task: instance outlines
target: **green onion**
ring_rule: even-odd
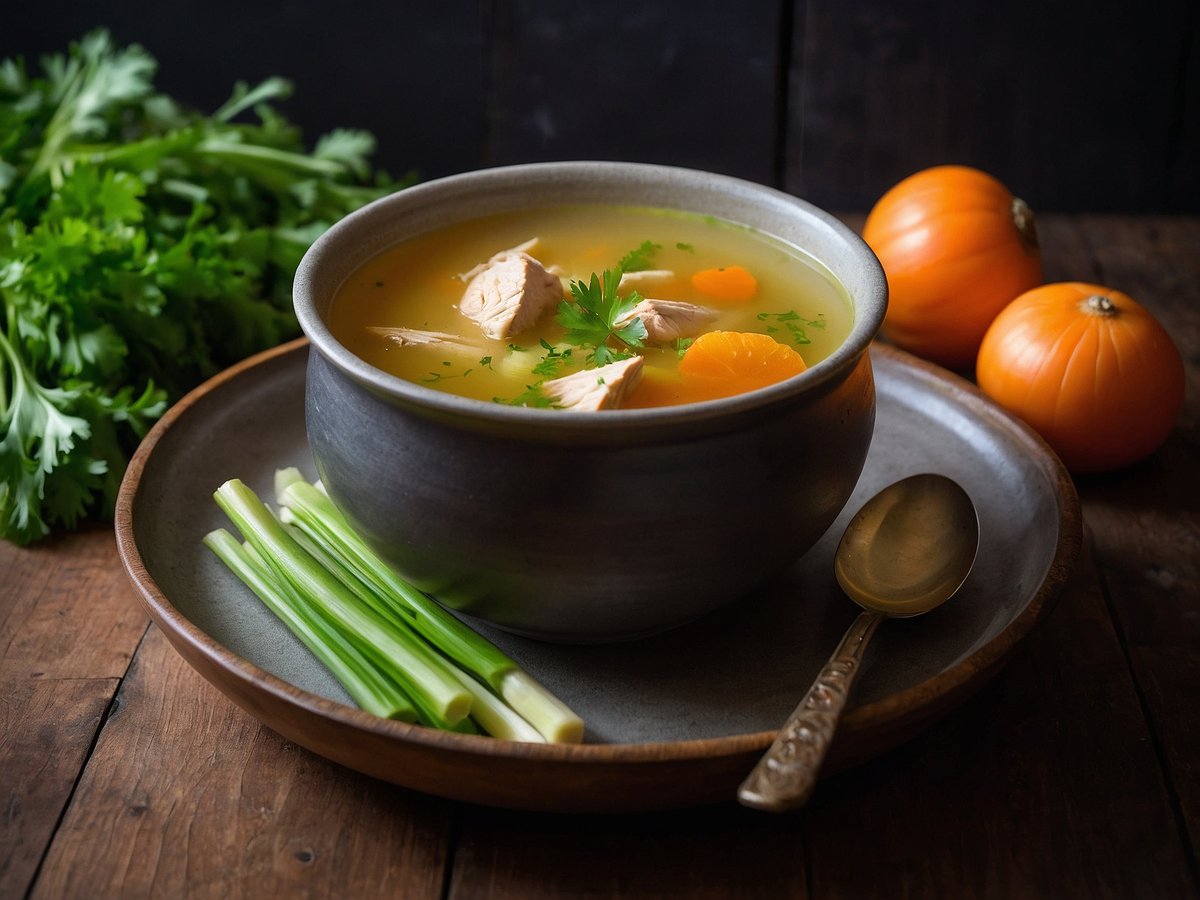
[[[423,719],[439,727],[451,727],[466,717],[471,707],[471,697],[445,664],[409,632],[382,627],[379,618],[365,609],[359,598],[307,553],[250,489],[238,479],[224,483],[214,495],[217,502],[250,543],[266,561],[278,581],[290,583],[298,592],[320,607],[356,645],[362,653],[391,675],[413,702]]]
[[[584,728],[582,720],[493,644],[459,620],[419,590],[402,579],[353,531],[328,495],[303,479],[296,470],[282,470],[276,477],[277,502],[294,517],[296,526],[313,542],[338,559],[395,612],[411,621],[412,627],[438,649],[487,684],[549,741],[581,741]]]
[[[244,546],[225,530],[214,531],[203,540],[322,661],[361,708],[377,714],[462,733],[485,732],[499,738],[518,741],[580,741],[585,729],[582,720],[500,650],[394,572],[356,534],[319,484],[309,484],[295,468],[276,472],[277,517],[246,485],[235,479],[221,486],[213,496],[247,540]]]
[[[400,690],[378,672],[367,659],[328,622],[296,599],[295,595],[285,592],[261,562],[255,559],[227,530],[217,528],[202,540],[315,655],[334,675],[360,707],[378,716],[411,722],[416,720],[416,711]]]

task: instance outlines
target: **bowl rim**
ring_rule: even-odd
[[[828,384],[844,378],[863,357],[882,324],[887,305],[888,284],[880,262],[862,238],[833,215],[804,200],[771,187],[735,177],[693,169],[645,163],[579,160],[499,166],[450,175],[411,186],[366,204],[331,226],[311,245],[298,266],[293,283],[293,302],[297,319],[314,350],[345,375],[374,392],[416,408],[480,422],[541,427],[553,424],[555,431],[594,432],[626,427],[653,428],[723,419],[819,393]],[[605,410],[603,417],[587,411],[518,407],[455,395],[402,379],[363,360],[338,341],[319,313],[318,278],[322,267],[338,264],[348,248],[358,244],[358,231],[371,221],[391,220],[441,200],[499,193],[509,195],[532,183],[567,182],[631,190],[649,180],[672,182],[680,199],[692,193],[716,193],[731,200],[750,200],[773,212],[786,214],[841,241],[863,269],[864,296],[854,299],[854,320],[848,336],[833,353],[804,372],[777,384],[731,397],[669,407]],[[703,210],[682,200],[672,208],[704,214]],[[753,222],[729,221],[771,234]],[[613,203],[650,206],[622,198]],[[342,274],[342,282],[356,269],[359,263]],[[395,243],[376,247],[373,257]]]

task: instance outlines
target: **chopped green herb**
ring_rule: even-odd
[[[688,337],[682,337],[675,340],[674,347],[679,358],[683,357],[687,350],[694,342],[696,338]]]
[[[526,390],[520,395],[511,399],[506,399],[494,396],[492,402],[505,405],[535,408],[549,408],[553,406],[551,399],[545,396],[542,390],[542,381],[526,386]]]
[[[521,353],[526,352],[527,348],[521,346],[514,343],[508,343],[506,349],[511,353]]]
[[[492,370],[492,356],[488,355],[480,358],[479,363],[480,367],[485,367]]]
[[[533,369],[533,374],[548,378],[557,377],[562,369],[573,364],[573,348],[567,348],[561,352],[543,338],[539,342],[547,352]]]
[[[681,242],[677,242],[676,245],[677,249],[690,253],[694,253],[695,249],[693,245],[688,243]]]
[[[817,319],[811,320],[805,319],[792,310],[782,313],[759,312],[756,318],[760,321],[773,321],[783,324],[794,344],[805,345],[812,343],[806,332],[807,328],[825,329],[826,323],[823,314],[818,314]],[[775,326],[767,326],[766,332],[770,334],[780,333],[780,329]]]
[[[617,267],[621,272],[634,272],[647,270],[653,267],[654,262],[653,258],[656,252],[661,249],[660,245],[647,240],[621,258]]]
[[[474,368],[466,368],[462,372],[456,373],[450,373],[435,371],[428,372],[420,381],[430,384],[456,378],[466,377],[470,375]],[[443,361],[442,365],[448,367],[453,364],[448,361]]]

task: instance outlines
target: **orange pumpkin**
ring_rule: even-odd
[[[1183,405],[1185,377],[1181,356],[1164,328],[1146,310],[1125,293],[1086,283],[1056,283],[1039,287],[1018,297],[996,318],[984,337],[976,364],[979,388],[1038,430],[1073,472],[1098,472],[1119,468],[1150,454],[1167,438]]]
[[[887,191],[870,212],[862,236],[881,261],[889,285],[889,304],[882,332],[892,342],[923,357],[955,369],[967,369],[974,362],[981,339],[995,316],[1016,296],[1042,282],[1042,269],[1032,211],[1000,182],[984,172],[964,166],[937,166],[910,176]]]

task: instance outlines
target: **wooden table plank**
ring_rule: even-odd
[[[1085,551],[1065,593],[1045,623],[1019,648],[995,683],[938,726],[892,754],[821,784],[806,814],[814,898],[991,897],[1187,898],[1197,896],[1154,752],[1145,739],[1145,720],[1106,609],[1090,555]]]
[[[21,895],[30,884],[77,779],[107,708],[149,621],[130,596],[124,574],[116,563],[115,542],[109,527],[97,526],[24,549],[0,540],[0,712],[0,884],[0,896]]]
[[[1054,274],[1072,271],[1132,295],[1158,317],[1170,332],[1184,359],[1187,384],[1184,410],[1168,442],[1149,459],[1122,472],[1077,479],[1086,520],[1095,535],[1095,549],[1103,585],[1152,724],[1152,736],[1159,747],[1183,825],[1189,835],[1193,869],[1200,878],[1200,684],[1200,438],[1200,220],[1163,217],[1098,217],[1052,224],[1050,249]],[[1071,243],[1056,236],[1070,232]]]
[[[190,668],[156,628],[151,628],[117,697],[117,710],[110,716],[49,851],[32,894],[34,898],[237,896],[397,897],[428,898],[441,896],[452,813],[450,804],[372,780],[339,767],[281,739],[231,703]]]
[[[806,859],[799,818],[777,818],[731,805],[654,814],[607,816],[559,816],[507,812],[473,807],[463,809],[449,900],[537,900],[541,898],[579,897],[730,898],[806,898]]]

